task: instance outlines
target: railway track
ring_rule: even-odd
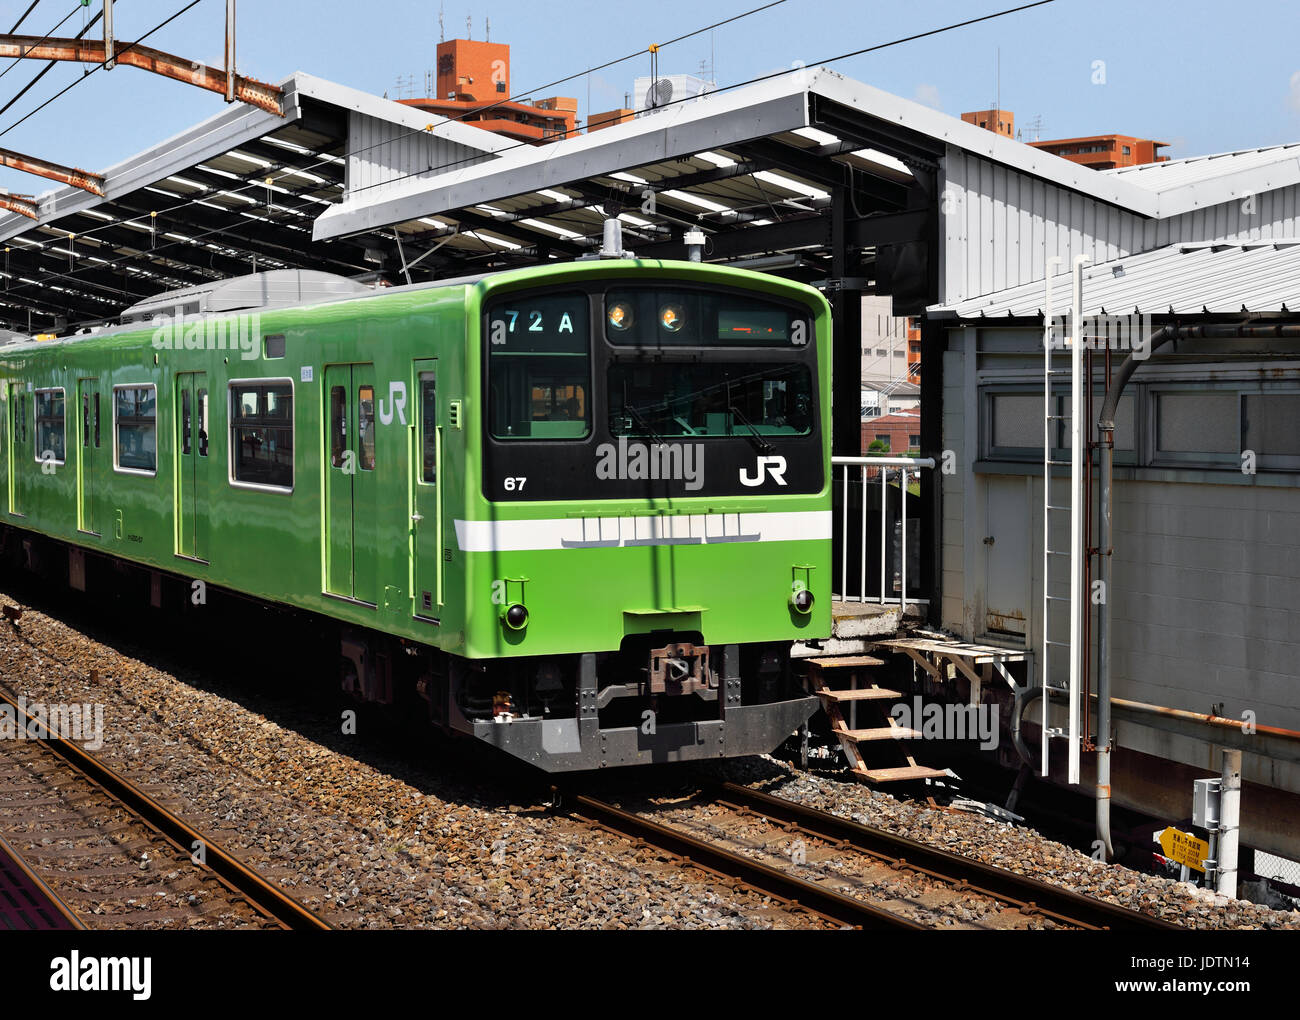
[[[564,798],[570,814],[656,848],[683,864],[701,868],[741,887],[767,895],[791,909],[802,910],[835,925],[878,930],[918,930],[951,925],[953,916],[979,915],[971,926],[1174,931],[1181,927],[1158,918],[1089,897],[739,785],[727,783],[703,788],[704,798],[693,806],[718,812],[707,819],[657,820],[584,794]],[[735,828],[778,826],[779,833],[737,839]],[[773,835],[786,849],[772,851]],[[795,845],[798,858],[786,851]]]
[[[33,728],[34,718],[1,687],[0,702],[35,738],[5,741],[0,766],[0,819],[9,835],[8,855],[16,862],[15,884],[27,883],[47,889],[84,926],[167,927],[220,927],[243,926],[303,930],[329,929],[327,922],[197,830],[115,770],[62,736]]]

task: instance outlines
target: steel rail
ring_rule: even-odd
[[[772,897],[790,908],[802,911],[839,925],[870,930],[927,930],[925,925],[736,853],[677,829],[672,828],[586,795],[568,795],[565,799],[574,806],[568,810],[571,815],[656,847],[680,858],[683,862]]]
[[[124,776],[70,741],[50,731],[48,727],[30,715],[1,688],[0,702],[12,706],[16,722],[80,774],[158,831],[182,853],[192,855],[201,848],[198,861],[226,885],[247,899],[250,904],[291,930],[327,930],[333,928],[328,922],[268,881],[152,798]]]
[[[1174,923],[999,868],[957,854],[737,784],[727,782],[708,788],[711,795],[731,806],[746,808],[774,821],[796,826],[813,835],[832,842],[847,844],[978,894],[995,898],[1028,913],[1035,913],[1072,926],[1097,929],[1182,931],[1187,929]]]
[[[87,926],[66,903],[37,873],[12,844],[0,835],[0,857],[11,863],[12,867],[8,867],[0,860],[0,871],[17,872],[12,877],[26,882],[29,887],[26,892],[43,898],[47,906],[73,930],[86,930]],[[41,913],[40,905],[33,904],[25,908],[20,905],[12,913],[16,916]],[[6,912],[0,906],[0,913]]]

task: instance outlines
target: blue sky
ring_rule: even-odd
[[[951,113],[990,106],[998,92],[998,55],[1001,50],[1001,101],[1022,126],[1041,116],[1044,139],[1112,131],[1166,140],[1174,157],[1300,140],[1300,5],[1283,0],[1058,0],[1050,5],[831,65],[844,74]],[[421,78],[433,65],[438,32],[438,0],[243,0],[239,5],[239,70],[271,82],[299,69],[382,95],[405,73]],[[59,65],[0,119],[0,145],[89,169],[100,170],[222,109],[221,98],[127,67],[98,73],[11,131],[10,124],[83,73],[79,66]],[[465,36],[467,15],[473,10],[472,38],[483,38],[485,15],[491,19],[491,39],[512,44],[512,77],[516,93],[759,5],[762,0],[656,0],[631,4],[450,0],[443,4],[448,38]],[[720,85],[807,62],[1013,6],[1016,0],[944,0],[882,3],[788,0],[780,6],[660,51],[660,73],[694,72],[712,56]],[[198,6],[149,40],[149,45],[220,65],[225,0],[201,0]],[[579,97],[580,115],[617,106],[637,75],[649,72],[645,53],[630,61],[550,91]],[[134,39],[183,6],[186,0],[118,0],[115,17],[119,39]],[[19,32],[42,35],[77,5],[79,0],[42,0]],[[0,78],[1,106],[40,68],[26,60]],[[49,188],[40,178],[0,170],[0,186],[37,195]],[[0,28],[7,31],[31,0],[3,0]],[[60,34],[74,33],[85,16],[80,10]]]

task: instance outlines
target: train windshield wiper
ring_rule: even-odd
[[[666,439],[653,429],[633,404],[628,402],[625,394],[623,409],[634,422],[641,431],[641,434],[648,436],[659,444],[666,444]]]
[[[764,438],[750,421],[734,403],[729,406],[729,411],[746,426],[750,434],[751,445],[761,454],[770,453],[773,448],[771,443]]]

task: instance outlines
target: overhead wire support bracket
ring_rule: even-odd
[[[226,96],[233,93],[235,99],[279,116],[285,116],[283,91],[278,87],[149,47],[137,44],[114,44],[111,60]],[[0,35],[0,58],[50,60],[107,65],[110,58],[105,41],[69,38],[43,38],[34,36]]]

